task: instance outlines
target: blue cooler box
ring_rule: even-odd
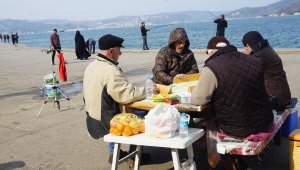
[[[283,124],[281,128],[281,135],[284,136],[288,137],[290,133],[294,131],[294,130],[298,128],[298,104],[296,104],[289,115],[288,116]]]

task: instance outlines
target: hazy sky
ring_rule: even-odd
[[[255,7],[267,5],[278,1],[280,0],[80,0],[80,3],[76,0],[5,0],[1,0],[0,19],[25,19],[29,20],[44,19],[58,19],[81,20],[90,20],[110,18],[118,16],[130,16],[152,14],[164,12],[170,12],[190,10],[213,11],[224,11],[237,9],[243,7]]]

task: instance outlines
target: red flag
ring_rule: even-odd
[[[63,55],[63,54],[61,51],[57,56],[60,62],[59,63],[59,76],[61,81],[67,81],[67,74],[65,65],[65,61]]]

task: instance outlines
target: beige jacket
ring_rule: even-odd
[[[101,121],[101,113],[105,113],[105,110],[102,110],[101,103],[103,97],[102,93],[105,85],[107,89],[107,94],[116,102],[121,104],[125,104],[136,101],[144,99],[146,96],[144,87],[137,87],[130,83],[125,78],[122,74],[122,71],[117,65],[110,61],[101,57],[97,57],[97,59],[88,65],[86,69],[84,74],[83,85],[83,95],[85,100],[86,106],[85,108],[91,117],[97,120]]]

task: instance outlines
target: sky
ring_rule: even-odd
[[[238,9],[244,7],[258,7],[268,5],[280,0],[82,0],[79,2],[75,0],[1,0],[0,19],[23,19],[28,20],[51,19],[81,20],[93,20],[111,18],[119,16],[137,16],[161,13],[166,12],[172,12],[192,10],[207,11],[226,11]]]

